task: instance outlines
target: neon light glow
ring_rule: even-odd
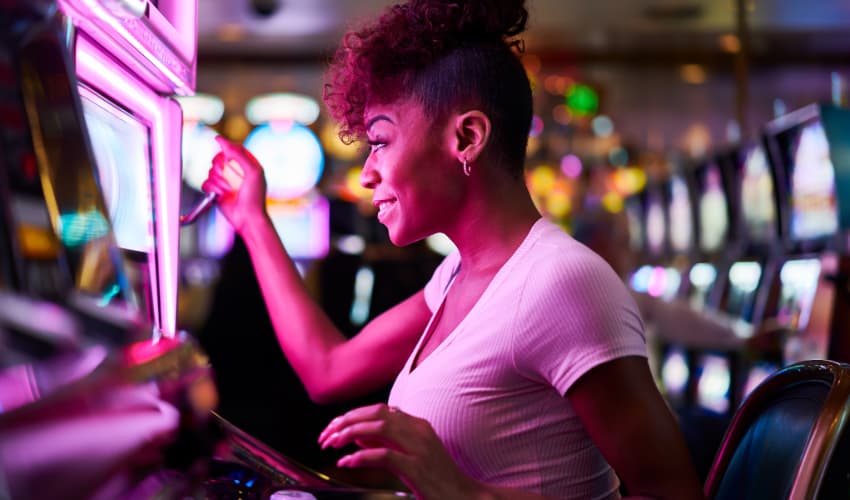
[[[75,23],[97,38],[106,47],[116,47],[116,54],[119,50],[131,55],[137,61],[123,61],[129,66],[134,66],[133,62],[143,61],[147,69],[154,68],[157,74],[165,78],[173,91],[186,95],[193,93],[196,58],[197,1],[182,1],[168,2],[167,7],[171,9],[171,18],[176,26],[153,6],[148,5],[149,18],[144,20],[125,15],[117,15],[108,9],[99,0],[60,0],[62,10],[70,15]],[[183,62],[174,61],[175,54],[170,53],[169,45],[176,47]],[[159,33],[151,33],[151,26],[155,27]],[[125,46],[132,48],[136,53],[126,51]]]
[[[180,184],[172,180],[180,178],[180,145],[182,117],[180,108],[174,101],[160,96],[123,69],[107,54],[83,37],[77,37],[76,69],[80,79],[115,102],[130,110],[150,126],[151,164],[153,176],[153,207],[155,216],[156,266],[151,272],[156,274],[152,280],[154,305],[154,321],[165,336],[173,336],[176,330],[179,221]]]
[[[317,259],[326,256],[328,252],[330,239],[329,218],[330,213],[328,199],[314,192],[300,200],[289,202],[272,202],[267,205],[268,212],[274,226],[289,255],[294,259]]]
[[[822,125],[820,121],[804,126],[796,142],[791,179],[792,210],[790,224],[791,237],[798,240],[818,238],[834,234],[838,228],[838,211],[835,187],[835,172],[830,156],[829,144]]]
[[[680,350],[676,349],[672,349],[663,362],[661,372],[662,383],[665,391],[670,394],[675,395],[679,395],[684,393],[690,374],[686,359],[684,353]]]
[[[294,199],[304,195],[314,187],[320,178],[325,163],[321,146],[316,136],[309,128],[294,122],[284,123],[276,122],[259,126],[250,133],[244,144],[247,149],[252,152],[263,166],[268,186],[268,198],[283,200]]]
[[[704,355],[702,362],[702,372],[698,383],[697,392],[697,397],[699,404],[705,408],[712,410],[718,413],[725,413],[729,408],[729,390],[731,385],[730,370],[729,363],[725,358],[714,355]]]
[[[692,243],[693,235],[692,212],[688,190],[686,183],[680,176],[674,176],[671,180],[670,188],[671,195],[669,207],[670,229],[669,237],[672,249],[679,252],[684,252],[688,250]]]
[[[246,118],[255,125],[278,121],[293,121],[305,125],[309,125],[315,122],[319,115],[320,109],[316,100],[308,96],[291,93],[274,93],[256,97],[248,101],[245,111]]]
[[[645,265],[639,268],[636,272],[631,275],[630,284],[633,290],[640,293],[647,293],[649,289],[649,285],[652,279],[653,271],[653,266]]]
[[[702,183],[699,199],[700,241],[700,247],[703,251],[712,252],[720,249],[726,238],[729,224],[729,216],[726,196],[722,184],[722,179],[718,166],[710,163],[706,168],[701,179]]]

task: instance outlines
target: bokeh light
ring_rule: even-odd
[[[268,197],[274,199],[292,199],[302,196],[313,188],[320,178],[324,164],[322,148],[316,135],[308,128],[297,122],[263,124],[253,130],[245,141],[245,146],[257,159],[263,165],[268,186],[267,193]]]

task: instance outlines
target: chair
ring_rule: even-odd
[[[850,417],[850,365],[829,361],[807,361],[783,368],[772,375],[752,392],[735,414],[726,432],[706,481],[703,493],[710,499],[808,499],[827,498],[840,491],[843,498],[848,498],[848,472],[850,465],[846,459],[850,442],[843,432]]]

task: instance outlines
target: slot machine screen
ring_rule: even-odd
[[[820,120],[802,126],[793,145],[790,169],[791,199],[790,238],[797,241],[821,238],[834,234],[838,228],[838,211],[835,184],[835,173],[830,156],[829,145]]]
[[[648,253],[654,256],[659,256],[664,252],[666,229],[666,223],[662,199],[660,193],[654,190],[647,190],[646,213],[645,215],[646,219],[646,234],[645,234]]]
[[[682,253],[689,251],[693,244],[693,226],[692,209],[688,187],[685,181],[682,177],[677,175],[671,178],[669,188],[670,197],[669,208],[669,233],[670,243],[672,250]]]
[[[747,379],[745,383],[743,397],[747,397],[755,388],[771,375],[782,367],[776,363],[762,362],[756,362],[750,369],[747,375]]]
[[[780,281],[781,287],[776,316],[777,321],[781,324],[799,330],[804,330],[808,324],[821,272],[821,263],[819,258],[806,258],[786,261],[782,266],[780,272]]]
[[[661,366],[661,381],[666,397],[677,403],[684,398],[690,374],[686,355],[682,349],[675,347],[671,347],[664,356]]]
[[[150,159],[150,131],[148,126],[129,113],[86,86],[80,85],[79,90],[86,127],[90,140],[96,166],[97,178],[106,206],[116,244],[120,248],[127,278],[134,293],[133,302],[144,300],[141,304],[132,304],[135,308],[143,311],[149,320],[155,316],[153,300],[155,293],[155,237],[152,201],[152,175]]]
[[[748,323],[752,323],[756,296],[763,270],[760,263],[752,261],[737,261],[730,267],[728,276],[729,286],[725,302],[724,309],[727,313]]]
[[[731,386],[730,365],[728,358],[714,354],[704,354],[701,358],[698,365],[699,377],[697,384],[697,402],[702,407],[718,413],[725,413],[729,410],[730,402],[730,390]]]
[[[720,169],[716,163],[710,163],[697,172],[698,192],[698,211],[700,224],[699,245],[700,250],[711,254],[720,250],[727,238],[729,227],[729,215],[728,202],[724,188]]]
[[[768,161],[764,148],[760,145],[751,148],[746,151],[741,167],[741,207],[746,231],[750,240],[757,243],[769,243],[777,239],[777,209],[775,201],[775,188]]]
[[[690,270],[688,276],[690,285],[689,290],[689,302],[694,309],[699,310],[704,308],[716,281],[717,275],[717,270],[715,266],[709,263],[704,262],[700,262],[693,265]]]
[[[108,210],[117,244],[122,248],[143,253],[151,253],[154,247],[154,226],[151,193],[151,176],[149,154],[149,129],[128,113],[83,86],[80,90],[85,119],[95,158],[98,177]]]
[[[645,242],[643,226],[643,209],[639,197],[631,197],[626,200],[625,205],[625,213],[627,218],[629,237],[629,243],[630,249],[634,252],[639,252],[643,251]]]

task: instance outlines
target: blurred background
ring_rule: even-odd
[[[666,251],[647,257],[645,237],[650,238],[645,212],[647,187],[660,186],[679,175],[691,175],[700,164],[760,142],[766,123],[811,103],[846,104],[850,64],[850,3],[840,0],[805,2],[790,0],[529,0],[530,17],[522,61],[533,84],[534,112],[526,165],[526,183],[540,211],[600,253],[637,292],[647,292],[650,276],[670,276],[664,268],[640,266],[664,261],[676,276],[672,291],[649,294],[669,301],[681,294],[693,259],[677,259]],[[265,163],[270,186],[269,209],[286,247],[295,257],[314,295],[342,331],[353,335],[363,323],[423,286],[451,244],[437,237],[407,248],[393,248],[374,216],[370,192],[359,187],[358,175],[366,154],[362,146],[341,144],[321,102],[322,74],[344,32],[393,3],[385,0],[199,0],[198,98],[181,100],[187,122],[184,131],[184,209],[201,199],[199,188],[217,148],[212,138],[216,133],[244,143]],[[291,398],[298,384],[277,350],[245,250],[219,214],[212,210],[196,225],[182,229],[179,326],[197,332],[217,371],[224,412],[247,430],[312,464],[328,460],[309,452],[310,442],[292,444],[293,435],[279,430],[279,416],[294,405],[310,405],[305,399],[281,402],[277,412],[268,412],[268,392],[245,380],[286,380],[275,399]],[[723,419],[684,426],[716,437],[691,439],[692,448],[704,447],[702,460],[709,461],[729,414],[730,386],[733,360],[721,356],[720,368],[663,344],[654,363],[661,387],[692,384],[686,408],[696,408],[697,376],[689,378],[682,370],[701,370],[710,364],[708,382],[727,406],[713,412]],[[315,424],[339,409],[334,407],[321,417],[299,411],[298,415]],[[724,174],[725,198],[735,199],[734,182]],[[640,302],[649,328],[655,306]],[[667,368],[674,381],[662,381],[662,362],[672,360]],[[629,219],[629,200],[639,200],[638,214]],[[697,199],[686,198],[685,211],[696,210]],[[692,240],[680,254],[692,254],[698,245]],[[714,301],[721,310],[728,301],[725,292]],[[739,219],[733,214],[727,214],[733,227]],[[658,233],[667,239],[663,222]],[[672,316],[662,312],[661,323]],[[727,253],[726,260],[741,256]]]

